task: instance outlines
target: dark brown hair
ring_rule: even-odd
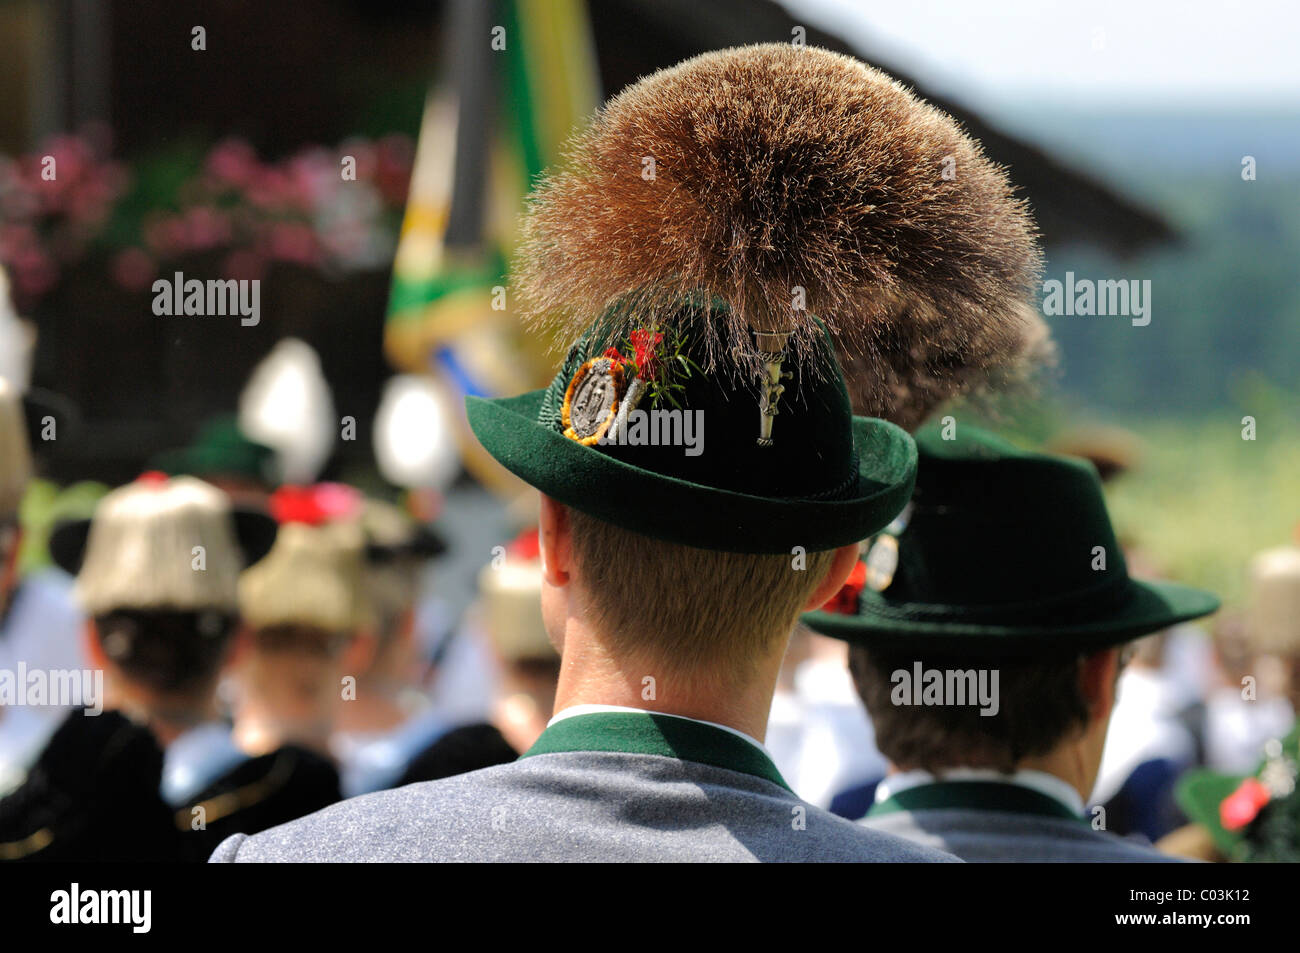
[[[155,691],[174,693],[182,693],[196,688],[216,675],[236,624],[236,616],[218,611],[119,610],[95,617],[96,632],[105,654],[130,678]]]
[[[989,768],[1010,773],[1025,758],[1047,754],[1089,718],[1089,706],[1081,685],[1082,656],[1070,655],[1028,659],[989,658],[979,659],[934,656],[917,653],[885,653],[853,646],[848,657],[858,690],[872,719],[878,749],[900,770],[922,769],[933,773],[953,767]],[[998,711],[985,716],[978,705],[905,706],[894,704],[892,673],[901,670],[910,672],[919,660],[924,668],[943,671],[998,670]]]

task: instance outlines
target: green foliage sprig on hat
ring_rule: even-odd
[[[656,407],[665,402],[678,409],[682,409],[681,397],[686,389],[685,381],[702,370],[686,351],[686,337],[681,328],[673,325],[653,325],[648,328],[636,328],[622,340],[622,352],[616,348],[607,349],[605,354],[631,367],[634,377],[642,382],[645,389],[643,400],[649,407]]]

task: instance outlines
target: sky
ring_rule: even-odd
[[[887,64],[909,72],[936,92],[983,108],[1048,103],[1074,110],[1149,109],[1270,111],[1285,107],[1300,112],[1300,2],[1294,0],[1090,0],[1084,3],[1031,0],[779,0],[797,18],[835,32]]]

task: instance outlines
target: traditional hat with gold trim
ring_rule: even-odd
[[[928,427],[918,433],[919,467],[915,496],[897,521],[869,543],[866,555],[844,589],[823,610],[805,615],[802,620],[816,632],[873,648],[926,651],[957,656],[1068,653],[1107,648],[1216,611],[1219,600],[1208,592],[1169,582],[1132,579],[1112,528],[1096,470],[1085,461],[1020,450],[997,436],[959,423],[948,440],[942,428]]]
[[[905,432],[882,420],[854,416],[839,361],[853,361],[853,404],[908,426],[969,382],[1022,356],[1029,342],[1046,336],[1027,298],[1039,261],[1029,217],[1002,173],[954,123],[883,74],[850,57],[812,48],[767,44],[705,54],[647,77],[612,99],[567,150],[567,163],[538,185],[526,220],[515,278],[529,316],[577,343],[549,388],[504,400],[467,400],[469,423],[485,448],[512,473],[559,501],[627,530],[698,548],[763,553],[826,549],[858,541],[890,521],[910,495],[915,449]]]
[[[116,610],[233,611],[237,608],[236,586],[241,569],[267,552],[274,534],[274,521],[259,512],[233,509],[225,492],[192,477],[169,478],[155,471],[107,494],[96,506],[92,519],[62,522],[51,532],[49,548],[58,566],[77,576],[76,593],[83,610],[92,616]]]
[[[340,484],[320,484],[313,487],[285,487],[272,497],[271,508],[281,522],[273,545],[265,557],[245,571],[239,579],[238,592],[241,615],[250,626],[257,629],[285,626],[308,627],[332,633],[351,633],[373,623],[373,609],[366,594],[364,557],[366,538],[360,519],[363,498],[355,490]]]

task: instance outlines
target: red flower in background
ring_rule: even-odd
[[[1257,779],[1252,777],[1244,780],[1239,787],[1220,804],[1220,821],[1226,830],[1237,830],[1245,827],[1257,817],[1261,809],[1269,803],[1271,796],[1268,788]]]

